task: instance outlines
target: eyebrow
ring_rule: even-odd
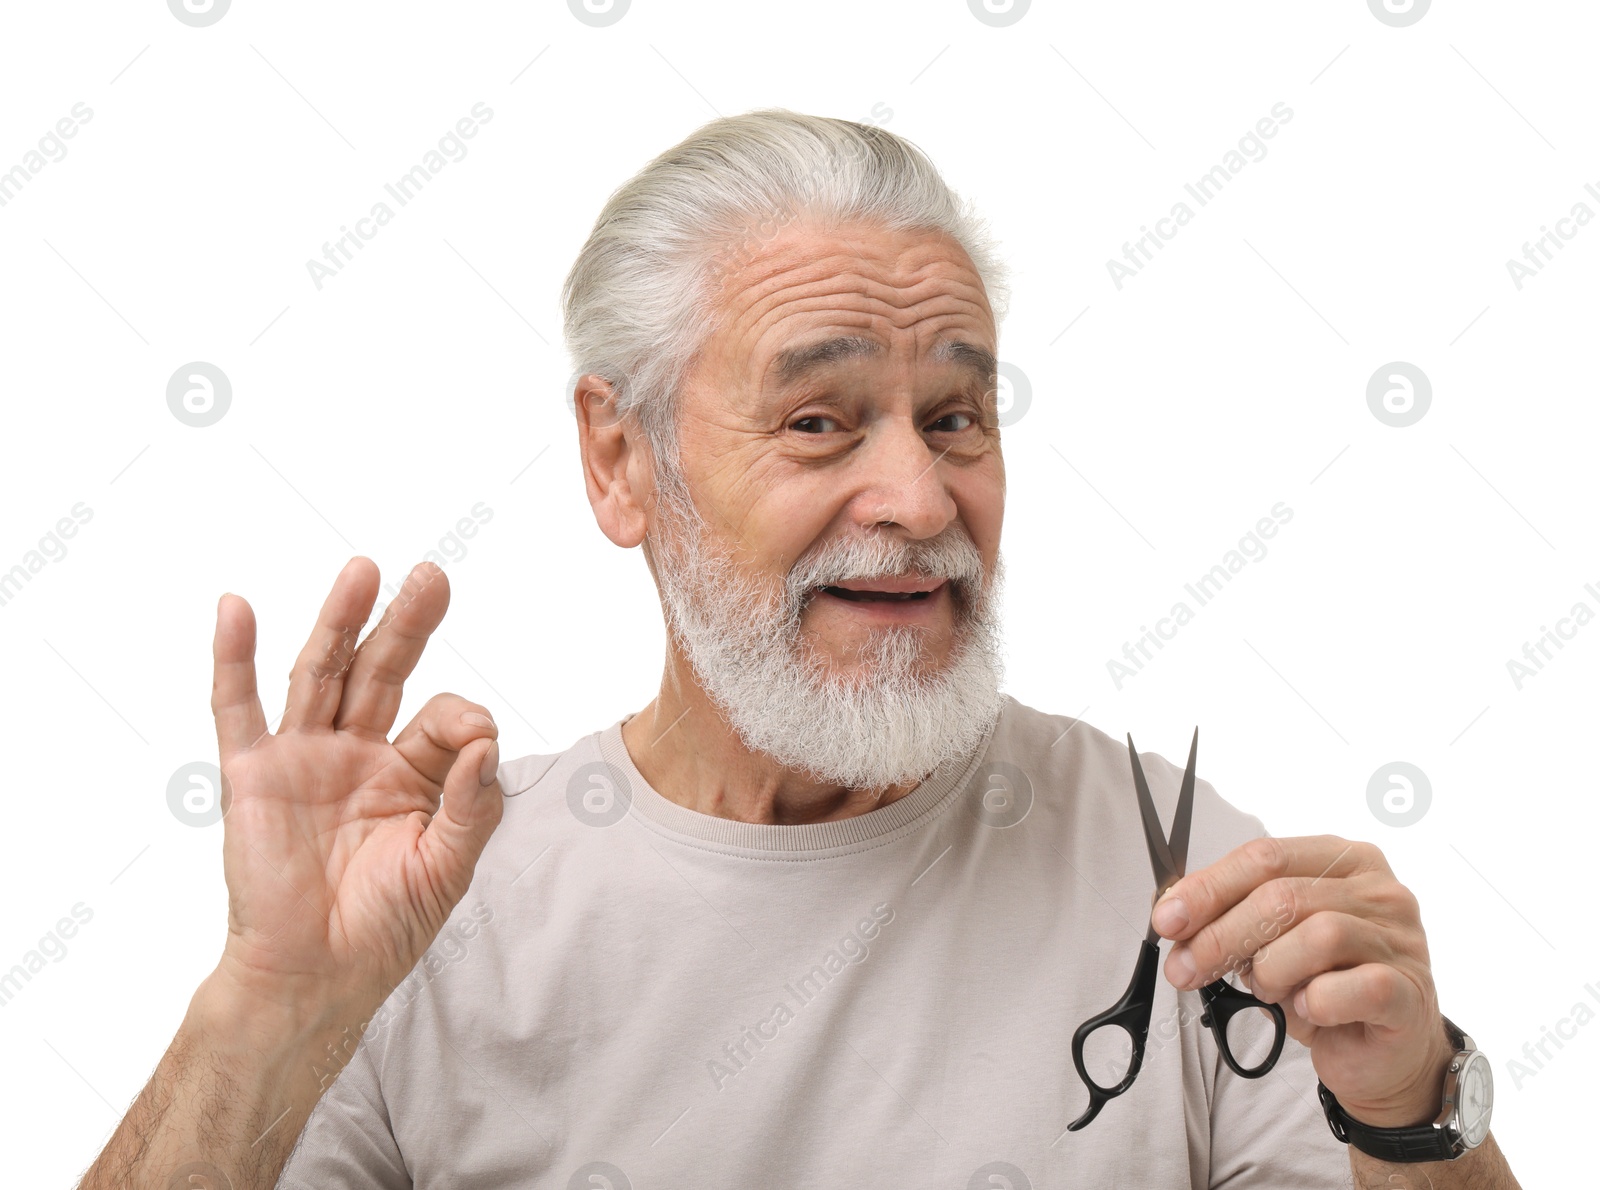
[[[785,389],[812,373],[843,360],[878,355],[883,351],[882,345],[874,340],[858,336],[837,336],[813,344],[787,349],[778,353],[769,368],[775,387]],[[995,356],[982,347],[957,339],[942,339],[930,356],[934,362],[952,362],[971,372],[983,383],[992,385],[996,377],[997,363]]]

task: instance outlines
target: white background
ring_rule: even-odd
[[[1401,29],[1379,22],[1364,3],[1040,5],[1007,29],[981,24],[962,2],[650,3],[603,29],[581,24],[561,2],[414,6],[237,3],[218,24],[192,29],[149,1],[7,6],[0,41],[0,172],[14,166],[78,102],[94,116],[0,211],[5,396],[0,571],[17,564],[80,501],[93,518],[0,612],[7,817],[0,969],[9,969],[79,901],[94,917],[0,1012],[0,1109],[10,1183],[67,1185],[90,1161],[156,1062],[222,942],[221,829],[183,825],[165,804],[173,771],[216,754],[208,707],[214,603],[228,589],[252,601],[268,717],[282,709],[283,678],[336,571],[360,552],[395,582],[481,500],[494,516],[447,567],[454,606],[412,681],[401,723],[439,689],[482,700],[497,713],[505,758],[559,750],[649,701],[659,674],[663,632],[643,558],[614,549],[596,529],[581,487],[558,317],[558,287],[608,193],[652,157],[712,117],[770,105],[881,123],[919,144],[991,220],[1017,275],[1000,354],[1030,378],[1031,406],[1006,432],[1009,692],[1178,758],[1199,722],[1201,775],[1278,835],[1329,833],[1377,842],[1421,901],[1443,1007],[1495,1061],[1495,1132],[1525,1186],[1586,1170],[1600,1021],[1584,1025],[1527,1078],[1508,1065],[1600,985],[1579,889],[1597,824],[1591,742],[1600,626],[1587,626],[1518,690],[1505,664],[1600,582],[1593,527],[1595,223],[1518,290],[1505,264],[1600,184],[1593,120],[1593,5],[1456,1]],[[495,114],[454,161],[320,291],[305,267],[480,100]],[[1281,500],[1294,512],[1268,549],[1119,689],[1106,665]],[[1281,101],[1293,119],[1138,275],[1117,288],[1105,267]],[[227,373],[233,404],[210,428],[185,426],[166,406],[168,377],[198,359]],[[1368,409],[1367,379],[1395,359],[1427,373],[1433,404],[1417,424],[1394,429]],[[1389,826],[1368,807],[1368,778],[1395,759],[1426,772],[1433,802],[1415,826]]]

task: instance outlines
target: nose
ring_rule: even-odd
[[[897,525],[914,539],[932,538],[942,531],[957,515],[957,507],[945,485],[938,466],[945,452],[933,449],[908,419],[895,418],[881,424],[862,461],[869,478],[853,502],[853,510],[863,527]]]

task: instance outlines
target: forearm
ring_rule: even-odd
[[[324,1009],[298,1011],[291,1005],[246,999],[229,989],[214,975],[199,988],[172,1043],[98,1159],[81,1180],[80,1190],[166,1190],[178,1171],[188,1165],[210,1166],[225,1177],[234,1190],[272,1190],[312,1110],[342,1062],[330,1063],[329,1048],[345,1036],[346,1014]]]
[[[1408,1163],[1389,1163],[1367,1155],[1353,1145],[1349,1146],[1349,1157],[1355,1184],[1361,1190],[1477,1190],[1520,1190],[1520,1186],[1490,1132],[1476,1148],[1451,1161]]]

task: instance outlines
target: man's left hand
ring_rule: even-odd
[[[1205,868],[1186,874],[1158,904],[1151,920],[1159,933],[1177,941],[1164,967],[1168,980],[1180,989],[1194,989],[1236,971],[1256,998],[1283,1007],[1288,1034],[1310,1049],[1317,1074],[1352,1118],[1375,1127],[1407,1127],[1433,1119],[1441,1108],[1444,1076],[1453,1052],[1444,1031],[1417,900],[1396,878],[1376,844],[1325,836],[1252,839]]]

